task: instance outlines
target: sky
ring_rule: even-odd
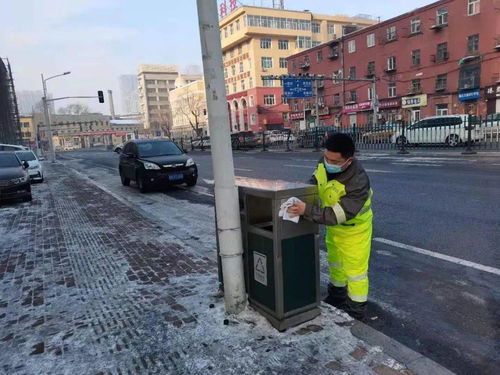
[[[118,87],[118,76],[124,74],[136,74],[138,65],[143,63],[164,64],[176,64],[180,66],[201,65],[201,58],[195,0],[35,0],[0,0],[1,15],[0,38],[0,57],[9,58],[17,90],[41,90],[41,72],[47,77],[67,71],[72,74],[48,81],[48,89],[55,97],[64,96],[95,95],[97,90],[113,90],[117,112],[121,112],[121,102]],[[433,0],[400,1],[396,0],[285,0],[285,8],[296,10],[307,9],[315,13],[355,15],[368,14],[385,20],[424,5],[431,4]],[[109,113],[108,104],[98,104],[96,98],[79,102],[86,104],[94,111]],[[240,0],[238,4],[270,6],[272,0]],[[79,100],[58,102],[57,108]]]

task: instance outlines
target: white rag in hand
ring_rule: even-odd
[[[285,202],[280,206],[279,215],[279,217],[282,217],[284,221],[285,220],[291,221],[295,223],[299,223],[300,216],[291,214],[287,211],[289,207],[293,206],[293,204],[297,202],[301,202],[301,200],[295,197],[291,197]]]

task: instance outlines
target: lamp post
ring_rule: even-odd
[[[47,97],[47,92],[46,81],[58,77],[70,74],[71,72],[68,71],[61,74],[56,75],[46,78],[45,79],[42,73],[41,75],[43,90],[43,95],[42,99],[44,108],[44,115],[47,132],[49,144],[49,159],[53,164],[56,160],[55,151],[53,143],[51,125],[49,112],[48,108]]]

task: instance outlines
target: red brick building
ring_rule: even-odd
[[[471,113],[483,116],[487,114],[500,112],[500,4],[500,0],[442,0],[429,5],[347,35],[289,57],[288,68],[290,74],[320,74],[330,78],[336,73],[345,77],[366,78],[377,77],[376,90],[379,104],[377,119],[379,123],[417,120],[424,117],[436,115]],[[371,82],[337,82],[325,79],[318,90],[320,108],[320,122],[321,126],[363,124],[372,123],[373,115]],[[298,128],[305,115],[306,122],[313,122],[315,99],[290,99],[289,104],[289,126]]]

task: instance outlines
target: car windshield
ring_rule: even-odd
[[[5,154],[0,154],[0,168],[19,167],[20,163],[18,159],[14,153],[7,153]]]
[[[16,154],[20,160],[25,161],[32,161],[37,159],[32,151],[23,151],[21,152],[16,152]]]
[[[182,151],[171,141],[153,141],[149,142],[137,143],[138,151],[140,157],[164,156],[169,155],[181,155]]]

